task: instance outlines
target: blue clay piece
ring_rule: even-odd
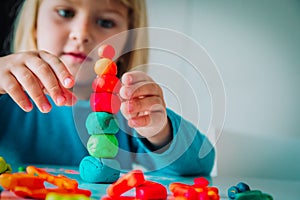
[[[82,160],[79,166],[79,170],[81,178],[85,181],[91,183],[112,183],[119,179],[120,173],[120,166],[118,161],[113,159],[101,159],[90,156],[85,156]]]
[[[119,127],[117,122],[113,114],[105,112],[91,112],[88,116],[86,120],[86,126],[87,130],[90,135],[99,134],[115,134],[119,131]]]
[[[239,193],[243,192],[250,191],[250,189],[249,185],[248,185],[245,183],[241,182],[236,185],[236,186],[238,189]]]
[[[237,187],[235,186],[233,186],[229,188],[228,191],[228,197],[231,199],[235,199],[236,198],[236,194],[240,193],[239,192]]]

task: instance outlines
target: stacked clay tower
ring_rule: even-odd
[[[120,99],[118,95],[121,85],[120,81],[117,76],[117,64],[112,60],[115,54],[115,51],[113,47],[109,45],[101,45],[98,50],[98,54],[99,58],[94,65],[94,70],[97,75],[92,84],[93,91],[90,97],[90,106],[92,111],[88,116],[86,120],[86,128],[90,136],[87,143],[87,149],[90,155],[84,158],[83,159],[80,164],[79,169],[81,177],[84,181],[96,183],[110,183],[115,181],[119,178],[120,172],[120,166],[117,160],[114,159],[118,152],[118,141],[115,135],[119,130],[119,127],[114,115],[119,111],[121,103]]]

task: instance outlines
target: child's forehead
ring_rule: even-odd
[[[55,3],[68,3],[72,5],[77,5],[92,4],[96,6],[103,7],[105,6],[108,7],[114,8],[116,6],[120,6],[127,7],[130,3],[131,5],[130,1],[124,0],[40,0],[41,2],[48,1]]]
[[[55,7],[59,8],[70,9],[75,9],[87,10],[91,13],[97,13],[99,14],[105,11],[109,12],[110,11],[118,13],[122,15],[127,16],[128,10],[128,5],[126,6],[123,2],[123,0],[41,0],[41,4],[44,4],[43,8],[50,9]]]

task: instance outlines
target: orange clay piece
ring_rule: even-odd
[[[24,173],[14,173],[12,174],[4,174],[0,175],[0,184],[4,189],[9,190],[15,190],[16,187],[26,187],[30,189],[40,189],[44,188],[44,181],[42,178]]]
[[[36,199],[45,199],[48,193],[53,193],[68,195],[77,194],[83,195],[87,197],[91,196],[91,191],[77,188],[77,189],[70,190],[59,188],[48,188],[34,189],[30,189],[26,187],[16,187],[14,191],[14,192],[17,196],[24,197],[28,197]]]
[[[118,197],[124,193],[135,187],[136,187],[144,183],[145,181],[144,175],[142,171],[140,170],[132,170],[120,178],[114,183],[110,185],[107,189],[107,194],[111,197],[113,198]]]
[[[57,175],[57,176],[50,174],[44,170],[33,166],[28,166],[26,169],[27,173],[32,175],[36,175],[41,178],[50,183],[57,186],[57,187],[65,189],[73,189],[78,188],[78,184],[76,180],[74,180],[62,175]]]
[[[28,166],[26,169],[27,173],[23,173],[3,174],[0,175],[0,184],[4,189],[9,190],[13,192],[18,196],[27,198],[28,197],[40,199],[45,199],[46,195],[51,192],[62,194],[80,194],[84,195],[88,197],[91,195],[91,191],[78,188],[78,184],[77,181],[61,175],[55,176],[48,173],[45,170],[31,166]],[[44,182],[46,181],[54,185],[58,186],[58,188],[45,188]]]
[[[218,188],[214,187],[208,187],[208,189],[207,193],[210,198],[210,200],[220,200],[220,198]]]
[[[190,185],[182,183],[176,182],[170,184],[169,187],[170,190],[173,194],[174,200],[185,200],[183,199],[190,200],[194,199],[209,200],[220,200],[220,198],[218,188],[214,187],[209,187],[209,181],[204,178],[198,178],[194,180],[194,185]]]
[[[176,182],[172,183],[169,186],[170,191],[172,192],[174,197],[177,197],[189,199],[198,199],[198,192],[191,186],[187,184]]]
[[[97,75],[99,76],[107,74],[113,75],[117,75],[117,66],[115,62],[107,58],[102,58],[98,60],[97,60],[94,66],[94,70]]]

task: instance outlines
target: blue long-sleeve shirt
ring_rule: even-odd
[[[46,114],[40,112],[35,106],[32,111],[27,113],[20,109],[14,101],[7,95],[0,95],[0,156],[4,157],[8,163],[69,165],[78,165],[83,158],[88,155],[86,146],[89,136],[85,128],[85,121],[89,113],[91,112],[88,101],[80,101],[73,107],[58,107],[53,104],[52,111]],[[215,157],[215,151],[204,135],[200,133],[198,129],[190,123],[169,109],[167,109],[168,118],[172,125],[173,139],[171,143],[161,152],[153,151],[149,142],[144,138],[139,137],[136,131],[128,126],[125,118],[119,112],[116,116],[120,129],[116,136],[119,142],[119,150],[116,158],[123,169],[128,170],[132,169],[133,163],[140,165],[151,171],[158,171],[178,175],[209,175],[213,166]],[[203,157],[199,156],[199,151],[204,145],[208,154]]]

